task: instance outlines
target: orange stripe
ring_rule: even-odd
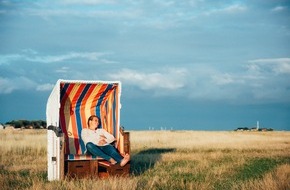
[[[103,84],[98,84],[97,88],[95,90],[96,94],[93,98],[93,100],[91,104],[90,111],[91,109],[91,115],[96,115],[96,106],[99,99],[101,95],[105,89],[104,86],[107,86]]]
[[[102,127],[103,129],[107,130],[107,117],[105,107],[104,105],[105,101],[103,101],[103,102],[100,109],[101,109],[101,113]]]
[[[104,129],[106,129],[110,134],[111,132],[109,124],[110,119],[110,115],[108,115],[106,107],[106,103],[108,106],[109,101],[108,103],[108,95],[110,94],[111,90],[112,89],[108,90],[106,94],[103,99],[102,106],[101,104],[102,108],[102,113],[103,123],[105,123],[104,127],[103,125]]]
[[[96,85],[92,84],[89,89],[86,93],[85,97],[83,98],[80,112],[81,117],[82,125],[81,127],[83,128],[87,128],[87,118],[90,116],[86,116],[86,107],[88,100],[89,100],[92,93],[94,89],[94,86]]]
[[[113,108],[114,94],[116,87],[115,89],[115,85],[114,85],[108,97],[108,108],[107,113],[109,117],[108,122],[108,127],[110,131],[110,133],[114,134],[112,133],[114,133],[113,118]]]
[[[93,114],[91,111],[92,103],[94,100],[95,95],[96,95],[99,90],[100,86],[99,84],[93,84],[93,88],[91,94],[88,99],[86,104],[85,108],[86,122],[89,116],[90,117],[91,115],[95,115],[94,111]]]
[[[108,126],[110,133],[114,134],[113,133],[113,128],[114,126],[112,124],[113,117],[112,112],[112,107],[113,101],[112,103],[113,99],[112,101],[113,95],[113,90],[108,98],[108,111],[107,109],[108,113],[107,112],[108,116]]]

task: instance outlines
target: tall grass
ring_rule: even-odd
[[[0,189],[122,189],[241,189],[267,189],[271,190],[290,189],[290,132],[219,132],[187,131],[130,131],[131,147],[131,175],[127,178],[117,178],[113,177],[103,180],[89,178],[85,179],[56,181],[51,182],[47,181],[47,177],[46,130],[0,130]]]

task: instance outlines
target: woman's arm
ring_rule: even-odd
[[[105,139],[106,137],[106,142],[110,144],[111,143],[115,141],[116,140],[114,136],[106,131],[106,130],[103,129],[104,134],[103,132]]]

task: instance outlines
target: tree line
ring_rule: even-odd
[[[5,125],[10,125],[14,127],[15,128],[32,128],[36,129],[45,128],[47,127],[46,121],[40,120],[11,120],[13,121],[6,122]]]

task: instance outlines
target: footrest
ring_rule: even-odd
[[[118,164],[112,165],[110,162],[106,161],[99,161],[98,165],[99,175],[100,178],[105,178],[111,176],[121,176],[128,177],[130,172],[130,163],[128,163],[124,166],[122,167]]]

